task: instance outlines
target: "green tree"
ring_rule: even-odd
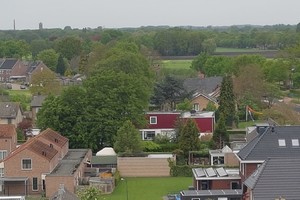
[[[206,53],[201,53],[194,59],[193,60],[191,66],[191,68],[196,70],[197,71],[204,73],[204,67],[207,60],[210,56]]]
[[[217,109],[216,105],[211,101],[209,101],[205,109],[205,111],[216,111]]]
[[[65,75],[66,67],[66,63],[62,55],[59,55],[56,67],[56,70],[55,71],[61,75],[63,76]]]
[[[123,123],[123,124],[117,132],[116,139],[115,138],[114,148],[117,152],[136,153],[141,152],[142,148],[142,142],[141,137],[139,132],[132,123],[128,120]]]
[[[185,158],[187,158],[189,153],[189,151],[194,151],[198,150],[200,144],[199,133],[200,132],[194,119],[190,118],[185,122],[185,124],[179,134],[179,138],[178,143],[179,147],[184,153]]]
[[[218,122],[214,131],[212,139],[214,144],[214,148],[218,149],[222,149],[229,141],[229,135],[226,129],[225,120],[223,113],[222,112],[219,118]]]
[[[61,86],[59,80],[56,79],[56,77],[55,73],[48,69],[48,70],[45,69],[38,72],[33,73],[31,79],[30,85],[30,90],[32,94],[39,94],[46,95],[53,94],[55,95],[60,94],[61,90]]]
[[[177,104],[176,109],[176,110],[183,111],[188,111],[192,110],[192,105],[190,101],[186,98],[185,98],[183,102]]]
[[[80,55],[82,48],[82,43],[80,39],[75,37],[65,37],[57,43],[56,51],[62,55],[70,61],[73,58]]]
[[[54,49],[48,49],[44,50],[39,53],[38,52],[37,59],[43,61],[44,64],[54,72],[56,71],[56,67],[58,60],[58,55]]]
[[[22,40],[8,40],[2,43],[3,54],[2,52],[3,56],[7,57],[16,58],[20,58],[29,56],[31,54],[30,49],[30,47],[28,43]]]
[[[226,121],[226,125],[230,126],[231,127],[235,127],[237,124],[236,104],[235,98],[233,90],[233,84],[232,77],[230,76],[225,76],[223,79],[221,87],[221,91],[219,99],[219,106],[218,111],[221,117],[221,115],[223,115]]]

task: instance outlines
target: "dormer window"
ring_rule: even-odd
[[[280,147],[286,147],[286,143],[285,139],[278,139],[279,148]]]
[[[150,124],[157,124],[157,117],[155,116],[151,116],[150,119]]]
[[[292,139],[292,146],[295,147],[299,147],[299,139]]]

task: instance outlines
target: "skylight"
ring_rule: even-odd
[[[278,143],[280,147],[285,147],[286,145],[285,139],[278,139]]]
[[[299,139],[292,139],[292,146],[294,146],[295,148],[295,146],[299,147]]]

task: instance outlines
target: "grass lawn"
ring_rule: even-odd
[[[31,97],[32,96],[29,90],[27,89],[25,90],[6,90],[8,91],[10,95],[25,95],[27,97]]]
[[[164,68],[181,69],[190,69],[190,68],[192,61],[193,60],[163,60],[162,63],[162,67]]]
[[[126,183],[126,179],[127,181],[128,195],[128,199],[133,200],[162,200],[162,197],[168,194],[173,193],[177,193],[182,190],[187,190],[188,186],[192,186],[192,177],[166,177],[162,178],[127,178],[119,183],[116,187],[113,193],[109,195],[105,195],[104,198],[106,200],[127,200]]]

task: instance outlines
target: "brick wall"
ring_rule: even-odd
[[[236,153],[231,152],[229,153],[225,153],[224,155],[225,165],[228,166],[239,166],[239,161],[235,154]]]
[[[27,184],[31,187],[28,187],[28,194],[40,194],[42,191],[42,174],[48,173],[55,167],[58,162],[58,155],[55,155],[53,159],[50,161],[26,149],[17,154],[12,158],[11,159],[7,159],[4,164],[4,176],[7,177],[28,177],[28,179]],[[24,159],[25,158],[30,158],[32,161],[32,169],[30,170],[22,170],[22,159]],[[32,178],[37,176],[38,180],[38,190],[36,191],[32,191]],[[16,192],[15,196],[16,195],[20,195],[17,190],[11,190],[12,192]]]
[[[7,152],[7,157],[16,147],[16,139],[15,137],[13,138],[1,138],[0,141],[0,150],[6,150]]]
[[[147,177],[170,176],[170,171],[169,164],[167,160],[167,158],[157,158],[137,157],[118,157],[117,162],[118,169],[121,175],[121,176],[128,177]]]
[[[200,96],[196,98],[191,101],[191,105],[195,105],[193,104],[198,103],[200,108],[199,107],[200,111],[201,111],[207,107],[207,104],[211,101],[206,98],[202,96]],[[219,105],[214,103],[214,104],[217,108],[218,106]]]
[[[46,197],[48,198],[52,196],[57,192],[60,187],[61,184],[63,184],[66,189],[70,192],[75,193],[76,178],[75,180],[74,176],[46,176],[46,180],[45,178],[46,184]]]

